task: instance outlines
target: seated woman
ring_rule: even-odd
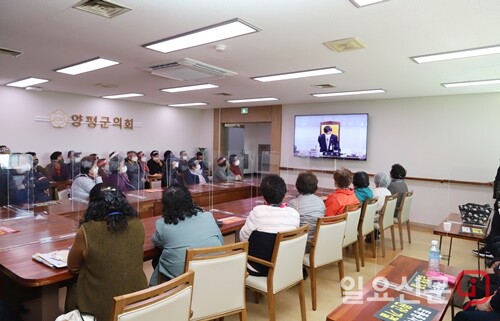
[[[373,193],[371,189],[369,187],[369,178],[367,173],[363,171],[359,171],[354,174],[353,180],[354,192],[357,198],[361,204],[363,204],[365,200],[370,199],[373,197]]]
[[[239,166],[240,164],[240,160],[238,159],[236,154],[231,154],[229,158],[229,164],[230,162],[229,170],[235,175],[235,179],[237,180],[241,180],[242,176],[241,170]]]
[[[145,174],[144,169],[140,163],[139,164],[139,159],[135,151],[128,151],[125,160],[125,165],[127,168],[127,173],[128,179],[130,183],[134,188],[134,190],[143,190],[145,187]]]
[[[298,211],[300,216],[300,225],[309,224],[308,240],[312,240],[315,230],[318,217],[323,217],[325,212],[325,205],[322,199],[314,194],[317,190],[318,180],[316,176],[310,171],[299,173],[295,185],[300,195],[289,202],[290,207],[291,207]],[[308,248],[306,248],[306,252],[308,252]]]
[[[29,152],[25,153],[32,156],[33,169],[34,169],[33,173],[34,185],[34,203],[46,202],[51,200],[49,193],[50,184],[50,180],[41,172],[37,171],[36,168],[41,166],[38,166],[39,162],[37,155],[33,152]]]
[[[156,221],[156,230],[151,240],[155,246],[162,249],[160,258],[151,277],[150,285],[157,285],[159,282],[159,272],[161,281],[167,281],[178,276],[184,272],[186,250],[189,248],[200,248],[218,246],[223,245],[224,240],[213,216],[211,212],[205,212],[199,207],[194,204],[190,192],[185,186],[174,184],[165,189],[162,200],[163,206],[163,218]]]
[[[214,182],[227,181],[232,181],[236,180],[236,176],[229,170],[227,165],[227,161],[225,157],[220,157],[217,161],[217,168],[213,174],[213,180]]]
[[[97,320],[110,321],[114,297],[147,288],[147,280],[143,270],[143,249],[145,232],[144,227],[135,210],[130,206],[125,197],[120,191],[114,188],[101,188],[97,184],[90,193],[89,204],[76,234],[74,243],[68,255],[68,268],[71,273],[78,274],[78,281],[69,291],[66,300],[66,310],[69,311],[77,308],[82,312],[93,314]]]
[[[109,163],[109,168],[110,174],[107,180],[107,186],[114,187],[118,188],[123,194],[130,190],[135,190],[134,186],[130,182],[126,174],[128,170],[127,166],[124,163],[124,158],[116,153],[112,153],[114,154],[110,156]]]
[[[359,204],[359,201],[355,195],[354,190],[350,188],[352,181],[352,172],[346,168],[342,168],[335,171],[334,176],[334,184],[336,189],[333,193],[329,195],[325,201],[326,210],[325,212],[325,216],[333,216],[341,214],[345,211],[345,206]]]
[[[490,288],[491,291],[484,297],[471,300],[464,305],[464,310],[459,312],[453,317],[453,321],[496,321],[500,320],[500,294],[499,287],[497,286],[494,288]]]
[[[278,175],[272,174],[263,178],[260,187],[262,195],[267,204],[255,206],[248,216],[244,225],[239,232],[240,240],[249,242],[249,255],[268,261],[270,261],[273,253],[276,233],[292,230],[298,228],[300,223],[299,213],[293,208],[282,202],[287,190],[284,180]],[[268,276],[268,269],[266,266],[252,262],[248,262],[248,271],[251,275],[258,276]]]
[[[405,182],[406,173],[407,173],[405,169],[402,165],[398,164],[393,164],[390,173],[391,178],[391,182],[387,188],[393,194],[398,194],[398,197],[396,205],[396,209],[394,215],[396,218],[404,193],[408,192],[408,188]]]
[[[201,167],[198,162],[198,161],[191,159],[188,163],[189,170],[185,173],[184,174],[184,178],[186,185],[204,184],[206,183],[205,179],[202,175],[202,172]]]
[[[150,154],[151,158],[147,161],[147,165],[149,169],[149,174],[154,175],[158,174],[162,174],[164,163],[161,161],[158,150],[153,150]]]
[[[71,186],[71,197],[76,200],[88,201],[90,192],[94,186],[103,182],[101,177],[98,174],[98,168],[96,164],[97,158],[92,156],[83,157],[80,163],[80,169],[81,173],[76,176]]]
[[[385,202],[385,197],[391,195],[391,192],[386,188],[390,185],[390,180],[387,174],[380,172],[374,175],[374,183],[376,188],[373,191],[373,197],[378,199],[377,200],[377,212],[379,212],[382,208]]]

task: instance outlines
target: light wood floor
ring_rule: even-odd
[[[372,258],[371,247],[365,253],[365,267],[360,272],[356,272],[353,250],[347,252],[344,258],[345,275],[355,279],[362,278],[364,284],[396,256],[400,254],[427,260],[428,249],[433,239],[439,240],[439,237],[432,234],[432,230],[420,228],[412,228],[412,244],[408,243],[405,234],[404,250],[400,250],[398,233],[396,228],[396,251],[393,251],[390,236],[386,243],[386,258],[382,258],[380,243],[376,244],[378,248],[377,258]],[[337,306],[341,303],[340,288],[337,264],[318,269],[318,306],[317,311],[312,311],[310,292],[310,280],[306,280],[306,305],[308,321],[325,320],[327,315]],[[276,297],[276,313],[278,321],[285,321],[300,320],[300,312],[297,289],[295,288],[280,293]],[[465,269],[477,269],[477,260],[470,250],[477,248],[476,243],[454,239],[450,265],[459,266]],[[261,299],[259,304],[253,303],[253,297],[247,296],[248,321],[264,321],[268,319],[266,299]],[[442,251],[447,253],[449,240],[444,237]],[[443,320],[451,320],[450,308]],[[226,321],[237,321],[238,317],[226,317]]]
[[[365,267],[360,272],[356,272],[354,258],[352,249],[346,252],[344,256],[344,263],[345,275],[352,277],[364,284],[397,255],[401,254],[426,260],[429,247],[433,239],[439,240],[439,237],[432,234],[432,230],[420,227],[412,227],[412,244],[408,243],[405,232],[404,250],[400,250],[398,233],[396,227],[396,251],[393,251],[390,236],[386,240],[386,258],[382,258],[380,240],[377,244],[377,257],[373,259],[370,244],[365,253]],[[318,306],[317,311],[312,311],[310,292],[310,280],[306,280],[306,298],[307,320],[312,321],[319,320],[324,321],[330,312],[341,303],[340,288],[337,265],[336,264],[318,269]],[[300,320],[300,312],[297,288],[293,288],[276,295],[276,313],[278,321]],[[477,248],[476,243],[454,239],[450,265],[462,267],[464,269],[477,269],[477,260],[470,250]],[[249,321],[268,321],[267,302],[263,297],[258,305],[254,303],[252,293],[247,296],[247,311]],[[144,262],[144,270],[149,279],[152,272],[151,261]],[[442,252],[446,255],[450,239],[444,238]],[[37,316],[27,314],[22,317],[27,321],[38,320]],[[65,289],[60,290],[60,304],[62,309],[64,303]],[[226,321],[235,321],[239,319],[235,316],[225,318]],[[452,320],[449,308],[444,320]],[[225,242],[232,242],[229,238]]]

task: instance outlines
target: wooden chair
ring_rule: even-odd
[[[356,271],[360,271],[359,257],[358,244],[358,227],[360,219],[361,213],[361,207],[362,206],[359,204],[347,206],[345,212],[347,215],[346,224],[345,235],[343,243],[343,249],[350,245],[353,245],[354,253],[355,255]]]
[[[191,301],[194,277],[194,272],[189,271],[168,282],[133,293],[115,297],[114,301],[112,321],[141,321],[145,320],[152,321],[189,321],[191,313]]]
[[[382,256],[385,257],[385,230],[389,228],[391,229],[391,233],[393,249],[394,251],[395,249],[394,220],[394,215],[396,206],[397,198],[397,193],[392,195],[386,196],[385,200],[384,205],[380,212],[379,223],[377,224],[380,232],[381,245],[382,249]]]
[[[65,188],[61,190],[59,190],[56,192],[57,198],[57,200],[62,200],[69,199],[69,195],[71,190],[70,188]]]
[[[303,262],[304,266],[308,267],[310,271],[310,275],[312,303],[313,310],[316,311],[317,307],[317,291],[316,272],[317,268],[333,263],[337,262],[339,271],[339,280],[342,281],[344,274],[343,257],[342,253],[343,249],[343,241],[345,233],[347,214],[337,216],[318,218],[314,235],[312,241],[308,242],[310,245],[310,253],[305,254]],[[341,293],[343,296],[343,290],[341,286]]]
[[[151,189],[157,189],[161,188],[161,180],[162,179],[158,180],[151,181]]]
[[[269,272],[267,277],[248,276],[247,281],[247,288],[267,295],[268,302],[269,320],[276,321],[275,306],[275,294],[299,284],[299,297],[301,313],[301,320],[306,321],[305,299],[304,284],[302,268],[303,259],[307,240],[307,235],[309,226],[307,224],[299,228],[286,232],[277,233],[272,258],[270,262],[255,257],[249,256],[249,260],[269,267]]]
[[[373,253],[373,258],[377,257],[376,256],[376,251],[374,227],[374,222],[376,213],[377,205],[377,198],[372,198],[374,199],[369,199],[364,202],[361,212],[360,221],[358,227],[358,243],[360,252],[361,260],[361,266],[364,267],[365,266],[364,253],[365,246],[364,237],[370,235]]]
[[[188,249],[186,254],[185,271],[191,270],[195,272],[195,276],[194,280],[196,285],[193,290],[192,305],[193,315],[191,321],[206,320],[211,320],[233,314],[239,314],[240,321],[247,320],[246,307],[245,286],[248,250],[248,242],[241,242],[227,245],[207,248]]]
[[[397,216],[394,220],[394,224],[398,224],[401,249],[403,249],[403,231],[402,233],[403,224],[406,224],[406,227],[408,236],[408,240],[411,245],[411,239],[410,224],[409,215],[413,197],[413,191],[410,191],[403,194],[403,196]]]

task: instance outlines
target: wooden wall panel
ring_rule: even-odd
[[[227,152],[223,148],[224,136],[224,124],[266,123],[271,123],[271,159],[270,171],[279,174],[281,150],[281,134],[282,112],[282,105],[273,105],[269,106],[248,107],[248,114],[241,114],[241,108],[232,108],[214,109],[214,141],[213,145],[215,164],[219,155],[223,155]]]

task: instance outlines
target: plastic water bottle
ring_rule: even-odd
[[[431,245],[428,256],[429,260],[428,269],[430,271],[434,271],[439,272],[440,254],[440,252],[437,240],[432,240]]]

